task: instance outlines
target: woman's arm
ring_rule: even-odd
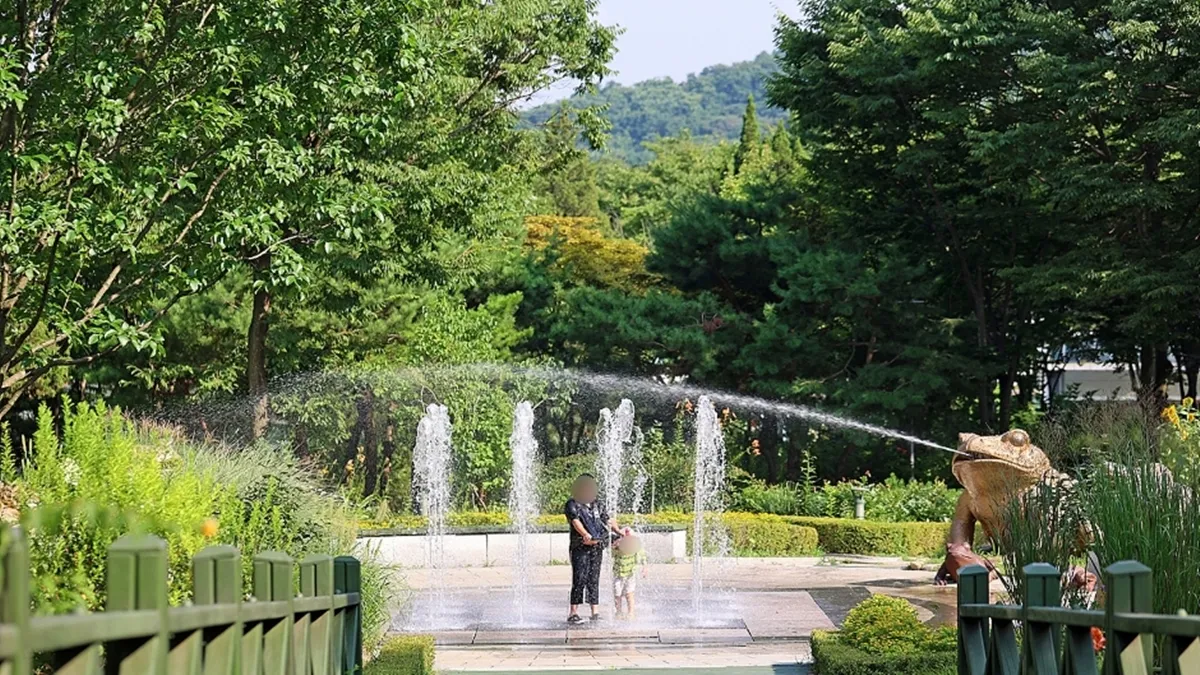
[[[575,531],[582,536],[583,542],[586,545],[592,545],[594,542],[590,534],[586,529],[579,518],[575,518],[570,522]]]

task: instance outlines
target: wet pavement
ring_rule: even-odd
[[[786,675],[805,673],[811,658],[807,640],[815,630],[836,628],[854,606],[874,593],[903,597],[913,602],[922,621],[939,624],[954,621],[955,587],[934,587],[932,568],[914,569],[913,563],[895,558],[789,559],[736,559],[714,568],[697,605],[690,589],[690,564],[651,565],[647,580],[638,583],[638,620],[629,622],[614,618],[611,599],[601,583],[601,621],[571,628],[565,624],[570,568],[546,565],[533,571],[537,584],[529,590],[527,604],[517,608],[511,586],[514,572],[511,568],[491,567],[445,570],[441,595],[432,591],[427,571],[409,570],[405,578],[413,592],[404,610],[395,612],[393,631],[431,633],[438,642],[437,669],[459,673],[551,670],[565,672],[615,669],[630,675],[650,675],[650,670],[679,669],[710,675]]]

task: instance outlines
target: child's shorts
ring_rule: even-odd
[[[614,597],[621,597],[635,592],[636,588],[636,575],[631,575],[627,577],[618,577],[614,578]]]

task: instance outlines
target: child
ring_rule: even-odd
[[[566,502],[565,513],[570,529],[569,557],[572,568],[572,582],[568,623],[574,625],[582,623],[582,619],[578,614],[578,607],[586,601],[591,607],[591,621],[599,621],[599,578],[604,546],[608,543],[610,531],[619,534],[619,526],[597,505],[598,487],[595,478],[589,474],[582,474],[576,480],[572,489],[572,498]]]
[[[626,528],[621,539],[614,545],[613,565],[614,597],[618,617],[635,620],[635,573],[640,569],[641,576],[645,578],[647,572],[646,565],[647,560],[645,552],[640,541],[630,529]],[[622,600],[624,598],[626,609],[622,613]]]

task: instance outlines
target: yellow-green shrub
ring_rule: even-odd
[[[907,654],[922,650],[930,641],[930,631],[919,619],[914,608],[907,600],[883,595],[873,595],[850,610],[841,628],[839,639],[845,644],[875,655]]]
[[[746,556],[800,556],[817,554],[818,549],[818,536],[816,530],[810,527],[793,525],[781,517],[768,514],[729,513],[724,515],[723,522],[729,534],[731,548],[735,555]]]
[[[435,648],[433,638],[428,636],[395,636],[384,642],[378,655],[364,666],[365,675],[432,675],[434,671],[434,660]]]
[[[949,529],[949,523],[889,523],[848,519],[797,517],[784,517],[790,523],[814,528],[817,532],[821,549],[829,553],[868,555],[935,556],[944,553]]]

